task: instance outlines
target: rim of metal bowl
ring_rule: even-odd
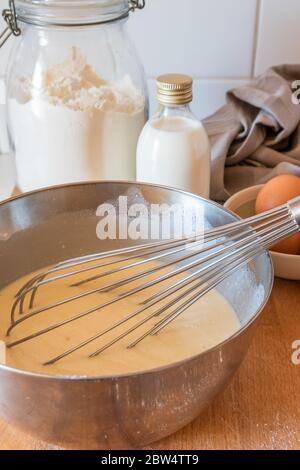
[[[269,301],[272,291],[274,283],[274,268],[271,256],[266,249],[260,255],[265,254],[269,260],[271,272],[269,287],[268,291],[265,296],[265,299],[260,308],[252,318],[241,328],[235,333],[225,340],[209,349],[182,360],[158,367],[143,371],[119,374],[87,376],[83,375],[54,375],[52,374],[32,372],[2,364],[0,364],[0,372],[2,370],[20,375],[39,379],[71,381],[101,381],[139,377],[169,370],[170,369],[191,363],[201,357],[211,353],[221,348],[226,344],[230,342],[240,335],[252,325],[259,317]],[[51,186],[16,195],[6,199],[0,202],[0,207],[15,200],[25,198],[35,194],[42,193],[59,189],[93,185],[112,184],[145,186],[173,191],[183,194],[212,205],[222,210],[226,213],[232,216],[237,220],[241,219],[238,215],[215,202],[189,192],[168,186],[148,183],[127,181],[111,180],[103,180],[101,181],[88,181],[64,184]]]

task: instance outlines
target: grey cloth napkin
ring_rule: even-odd
[[[262,183],[279,174],[294,174],[300,177],[300,104],[293,103],[292,96],[295,91],[292,87],[293,82],[300,79],[300,65],[283,65],[270,69],[247,86],[234,89],[227,93],[227,104],[214,114],[203,121],[210,139],[212,150],[212,179],[211,196],[213,200],[225,201],[229,196],[243,188]]]

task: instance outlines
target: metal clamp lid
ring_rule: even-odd
[[[21,35],[21,30],[18,25],[16,9],[15,5],[14,0],[9,0],[9,8],[3,10],[2,15],[4,19],[7,24],[7,26],[4,31],[0,35],[0,49],[12,34],[17,37]],[[126,15],[122,15],[122,17],[116,18],[115,17],[114,22],[125,17],[123,16],[128,16],[129,12],[133,12],[136,10],[142,10],[145,6],[146,0],[128,0],[128,5],[129,7]],[[93,24],[99,24],[104,23],[103,21],[96,22]],[[78,25],[82,27],[82,24]]]
[[[144,8],[145,6],[145,0],[130,0],[129,2],[131,9],[131,11],[135,11],[136,9],[140,9],[140,10]]]
[[[14,0],[9,0],[9,8],[3,10],[2,15],[4,19],[7,24],[7,26],[0,36],[0,47],[2,47],[7,40],[11,35],[17,36],[21,36],[21,31],[18,25],[17,20],[16,10],[15,7]]]

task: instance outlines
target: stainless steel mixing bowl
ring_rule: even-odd
[[[54,377],[30,373],[0,365],[0,413],[2,418],[41,439],[67,447],[82,449],[119,449],[140,447],[156,441],[178,430],[194,419],[225,387],[241,363],[246,353],[259,317],[271,291],[273,279],[272,265],[268,253],[263,253],[260,257],[219,286],[220,292],[229,300],[238,315],[242,325],[239,332],[219,346],[185,361],[144,373],[107,377],[88,378],[80,377]],[[101,241],[96,237],[96,210],[99,204],[109,201],[116,201],[119,195],[129,194],[134,202],[135,196],[142,197],[149,203],[179,203],[203,206],[206,222],[213,226],[231,222],[235,216],[217,205],[187,193],[157,186],[114,182],[100,182],[70,185],[46,189],[0,203],[0,289],[22,276],[67,258],[122,246],[129,242]]]

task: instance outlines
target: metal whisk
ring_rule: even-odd
[[[6,335],[10,336],[19,325],[29,319],[69,303],[73,305],[81,299],[97,294],[113,291],[118,288],[139,281],[139,283],[108,300],[20,339],[8,343],[7,347],[12,348],[57,329],[65,327],[71,323],[93,314],[124,299],[155,286],[159,290],[148,296],[139,306],[137,310],[126,315],[108,328],[97,332],[72,348],[49,360],[44,365],[53,364],[80,349],[104,336],[155,306],[155,309],[134,324],[92,353],[88,357],[95,357],[156,317],[160,317],[154,325],[126,346],[132,348],[149,335],[157,334],[182,314],[193,304],[237,270],[254,259],[264,250],[278,242],[300,231],[300,196],[286,204],[265,213],[246,219],[208,230],[203,234],[180,240],[163,241],[79,257],[59,263],[51,268],[35,276],[22,287],[17,294],[11,312],[11,324]],[[70,286],[84,286],[107,276],[123,273],[124,277],[92,289],[88,288],[77,294],[35,309],[36,296],[40,289],[64,279],[70,278]],[[146,266],[142,272],[131,274],[129,269]],[[87,274],[85,279],[75,283],[75,275]],[[155,261],[160,261],[154,268],[146,265]],[[172,281],[166,286],[165,281]],[[28,305],[27,312],[24,305]],[[166,268],[168,272],[162,273]]]

